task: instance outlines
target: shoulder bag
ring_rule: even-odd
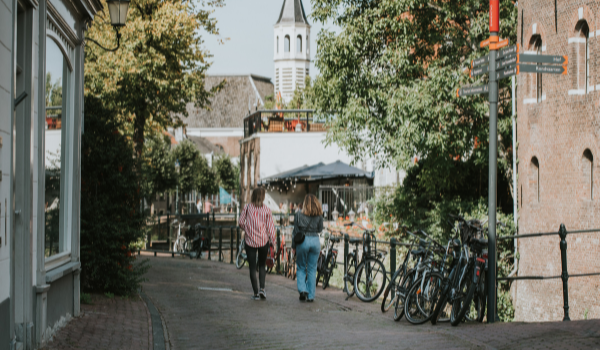
[[[304,242],[305,238],[305,233],[299,230],[299,217],[298,213],[296,213],[294,219],[294,223],[293,240],[296,246],[301,244]]]

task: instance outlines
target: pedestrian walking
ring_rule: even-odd
[[[296,213],[294,220],[294,226],[292,244],[292,248],[296,248],[297,274],[297,286],[300,301],[313,302],[315,297],[316,283],[316,275],[317,263],[321,246],[318,234],[323,230],[323,216],[321,202],[312,194],[308,194],[305,198],[302,206],[303,210]]]
[[[260,187],[253,190],[251,198],[251,202],[244,207],[240,215],[239,222],[239,227],[245,231],[245,246],[249,268],[250,278],[254,294],[251,299],[255,300],[266,299],[265,285],[266,269],[265,268],[269,245],[275,246],[276,239],[273,218],[271,211],[267,206],[263,204],[265,197],[265,189]],[[259,290],[256,277],[257,263],[258,263],[260,290]]]

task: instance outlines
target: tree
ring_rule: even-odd
[[[313,18],[322,22],[331,21],[342,28],[339,34],[324,30],[319,35],[316,65],[321,72],[314,84],[314,102],[318,113],[335,112],[335,117],[331,117],[327,141],[337,143],[357,159],[367,156],[375,156],[380,165],[391,164],[407,170],[415,166],[415,156],[419,159],[418,173],[414,177],[419,190],[428,198],[443,196],[452,197],[458,193],[476,198],[487,195],[488,130],[489,130],[487,97],[456,98],[456,88],[469,84],[476,85],[485,83],[486,78],[471,79],[466,73],[472,59],[485,55],[488,49],[478,49],[478,43],[488,36],[488,5],[487,1],[471,0],[446,1],[412,0],[387,1],[313,0]],[[508,149],[511,143],[510,124],[510,102],[509,79],[500,82],[499,125],[500,149]],[[512,0],[500,0],[501,37],[516,43],[517,11]],[[498,185],[499,200],[510,200],[506,178]],[[505,162],[500,162],[500,170],[509,165],[510,152],[502,152]]]
[[[193,101],[197,107],[208,107],[210,95],[222,87],[222,83],[207,91],[204,86],[205,73],[210,65],[206,60],[210,54],[201,47],[203,42],[199,32],[217,35],[216,20],[211,17],[213,7],[223,6],[224,0],[202,1],[200,10],[193,1],[159,0],[132,0],[130,4],[127,25],[119,30],[122,35],[120,48],[114,52],[108,52],[91,43],[86,45],[85,80],[85,93],[99,98],[106,103],[107,108],[117,111],[124,130],[120,131],[133,139],[137,155],[141,157],[146,131],[159,132],[169,126],[182,126],[182,117],[187,116],[186,105]],[[99,15],[88,31],[87,36],[106,47],[114,47],[116,44],[108,15]]]
[[[195,190],[203,194],[216,194],[219,190],[216,176],[212,169],[209,167],[208,162],[205,157],[201,155],[199,151],[193,143],[186,139],[181,142],[174,150],[174,158],[179,164],[179,168],[178,180],[179,188],[182,193],[188,193]]]
[[[150,138],[149,142],[145,142],[145,149],[142,167],[143,184],[144,194],[147,200],[153,198],[156,193],[161,193],[170,190],[175,189],[177,185],[177,176],[175,168],[175,160],[170,148],[170,144],[162,135]]]
[[[313,97],[314,92],[311,85],[311,80],[310,76],[306,76],[305,81],[305,87],[303,88],[297,87],[294,91],[294,95],[290,101],[287,105],[287,109],[310,109],[314,108],[313,104],[314,96]]]
[[[213,167],[215,171],[219,185],[229,192],[231,192],[236,189],[236,170],[230,158],[226,153],[217,158],[213,162]]]
[[[135,263],[134,245],[143,238],[145,218],[139,209],[141,200],[137,171],[138,165],[130,142],[116,131],[122,126],[110,116],[115,112],[105,109],[103,101],[91,96],[85,96],[85,111],[86,131],[82,138],[83,146],[81,192],[81,239],[82,289],[119,294],[129,294],[137,289],[148,267],[147,263]]]

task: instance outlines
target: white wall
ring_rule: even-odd
[[[312,165],[322,162],[326,164],[339,160],[350,165],[352,158],[335,144],[325,147],[324,143],[326,132],[311,132],[295,133],[290,132],[286,133],[260,133],[260,180],[277,174],[286,171],[306,165]]]

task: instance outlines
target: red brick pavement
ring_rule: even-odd
[[[92,295],[92,305],[81,304],[81,316],[73,319],[63,328],[55,336],[44,348],[48,350],[69,350],[74,349],[97,350],[149,350],[152,346],[152,332],[149,313],[142,299],[137,295],[126,299],[119,297],[108,298],[103,295]]]
[[[299,303],[294,281],[269,274],[266,286],[268,301],[250,301],[251,290],[247,268],[238,271],[230,264],[204,260],[190,260],[186,258],[150,258],[152,267],[147,276],[149,281],[143,284],[145,293],[151,297],[155,306],[160,310],[167,327],[172,349],[392,349],[529,349],[600,349],[600,320],[549,323],[463,324],[458,327],[452,327],[448,324],[414,326],[403,320],[397,323],[393,321],[391,313],[381,314],[378,304],[369,304],[358,301],[355,297],[345,301],[345,295],[338,289],[329,288],[324,291],[318,287],[315,303]]]

